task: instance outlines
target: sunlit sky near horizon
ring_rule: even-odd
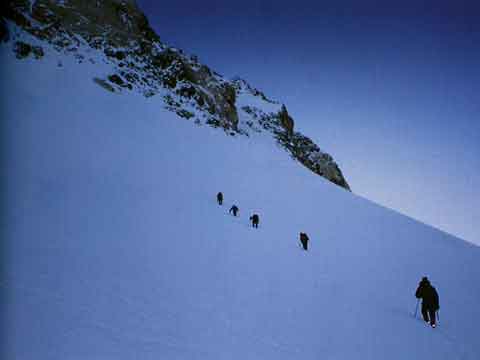
[[[247,0],[243,1],[161,2],[150,0],[136,0],[163,42],[199,56],[199,60],[227,77],[241,76],[271,97],[284,103],[295,120],[296,129],[310,137],[336,159],[355,193],[471,242],[480,245],[480,123],[478,119],[480,108],[480,4],[468,1],[312,1],[298,0],[294,2]]]

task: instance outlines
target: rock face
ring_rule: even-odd
[[[44,56],[44,54],[43,49],[39,46],[33,46],[27,43],[20,41],[16,41],[15,44],[14,50],[18,59],[22,59],[28,57],[32,55],[37,59],[39,59]]]
[[[286,108],[283,104],[281,110],[279,114],[281,125],[286,129],[289,136],[293,135],[294,122],[293,120],[288,113],[287,109]]]
[[[197,125],[205,124],[222,129],[229,135],[251,136],[263,132],[270,133],[290,155],[311,170],[345,189],[350,189],[339,168],[330,155],[323,152],[308,138],[294,130],[294,121],[288,112],[286,106],[270,99],[262,92],[241,79],[228,80],[198,61],[198,57],[186,55],[183,51],[164,44],[150,26],[147,19],[133,0],[8,0],[1,4],[0,38],[13,44],[12,49],[19,59],[31,56],[38,59],[44,56],[42,46],[49,47],[60,53],[75,57],[79,62],[88,61],[94,63],[96,58],[91,53],[100,54],[111,69],[111,74],[96,77],[92,80],[109,92],[137,91],[148,97],[157,95],[162,96],[166,108],[177,113],[181,118],[192,119]],[[9,27],[28,36],[15,39],[9,37]],[[27,38],[36,39],[36,45],[28,43]]]
[[[0,18],[0,42],[5,42],[9,40],[9,36],[8,31],[6,24],[4,20]]]

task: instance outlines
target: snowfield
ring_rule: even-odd
[[[371,359],[437,359],[480,359],[478,327],[480,320],[480,248],[358,197],[317,176],[293,160],[267,136],[232,137],[210,127],[196,125],[163,109],[159,97],[145,98],[134,93],[112,94],[91,81],[101,70],[102,62],[77,64],[73,58],[63,57],[60,68],[55,54],[47,52],[43,60],[18,60],[3,47],[0,52],[2,99],[1,108],[5,178],[1,291],[3,310],[1,359],[88,359],[240,359]],[[414,294],[419,279],[427,274],[440,294],[440,327],[432,329],[413,317],[416,301]],[[308,253],[299,249],[298,232],[305,231],[311,239]],[[255,211],[260,215],[260,229],[252,229],[247,218]],[[241,209],[237,219],[227,213],[233,203]],[[216,205],[216,192],[224,192],[224,206]]]

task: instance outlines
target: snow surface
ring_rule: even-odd
[[[3,150],[6,171],[4,200],[7,207],[3,220],[2,305],[2,359],[393,359],[480,359],[477,325],[480,321],[480,249],[448,235],[358,197],[322,179],[288,157],[268,136],[251,138],[226,136],[223,132],[204,126],[197,126],[163,109],[160,97],[144,98],[134,93],[110,94],[91,81],[101,70],[102,62],[79,64],[69,57],[61,58],[62,68],[49,50],[43,60],[16,60],[11,52],[1,48]],[[428,275],[440,293],[440,326],[434,331],[412,316],[416,302],[413,294],[422,275]],[[298,232],[306,231],[311,239],[311,250],[304,252],[298,247]],[[252,211],[260,214],[260,229],[252,229],[247,220]],[[240,207],[240,218],[229,216],[227,212],[233,202]],[[217,191],[223,191],[226,203],[221,207],[214,202]]]

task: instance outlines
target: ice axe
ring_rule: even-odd
[[[418,308],[420,300],[421,299],[417,299],[416,308],[415,307],[414,318],[418,317],[417,316]]]

